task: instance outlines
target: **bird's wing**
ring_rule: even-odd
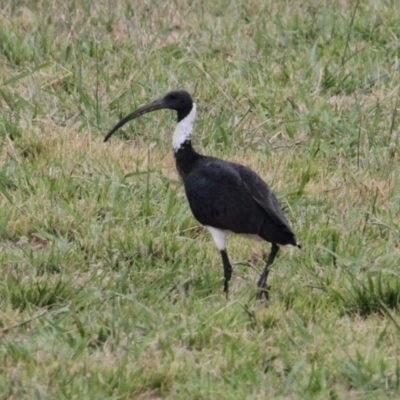
[[[290,229],[286,220],[273,193],[261,178],[255,173],[246,167],[216,159],[208,158],[191,171],[184,181],[186,194],[192,211],[196,219],[204,225],[208,225],[222,229],[230,230],[236,233],[248,233],[259,234],[266,220],[280,229]]]
[[[269,218],[275,224],[282,227],[285,226],[291,231],[289,224],[284,214],[274,193],[262,179],[262,178],[249,168],[237,164],[237,169],[241,177],[243,183],[246,187],[248,193],[250,193],[253,199],[262,207]]]

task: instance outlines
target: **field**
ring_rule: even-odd
[[[242,0],[106,1],[2,0],[0,4],[0,375],[0,399],[400,399],[400,214],[399,123],[400,7],[395,0],[314,1]],[[224,297],[221,258],[208,232],[192,216],[173,161],[172,138],[176,117],[170,110],[153,113],[129,123],[106,144],[102,138],[121,117],[177,87],[191,92],[199,109],[192,143],[199,152],[244,164],[257,171],[274,190],[303,248],[282,248],[270,274],[270,303],[256,301],[256,283],[271,246],[230,236],[227,249],[235,266],[229,299]]]

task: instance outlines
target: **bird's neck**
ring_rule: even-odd
[[[186,142],[191,141],[192,131],[193,133],[193,127],[196,116],[196,105],[194,102],[189,113],[182,118],[178,113],[178,121],[173,137],[173,147],[174,153],[178,152],[182,146],[183,147]]]
[[[175,130],[173,138],[173,148],[177,169],[182,178],[185,179],[186,175],[189,173],[195,162],[201,156],[192,148],[191,140],[196,113],[196,106],[194,102],[190,113],[181,119],[178,118],[178,123]]]

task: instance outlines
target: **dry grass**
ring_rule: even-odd
[[[3,278],[0,285],[1,398],[219,399],[310,398],[397,398],[399,387],[398,347],[400,290],[399,267],[399,71],[399,11],[396,2],[348,2],[210,1],[192,2],[177,0],[172,4],[151,1],[81,2],[4,0],[0,9],[0,265]],[[191,91],[200,109],[194,137],[195,147],[203,153],[249,165],[273,187],[304,249],[283,249],[271,275],[271,300],[268,308],[254,300],[255,284],[270,246],[230,237],[228,250],[235,265],[230,300],[223,298],[221,260],[209,236],[190,214],[170,149],[175,117],[169,112],[151,114],[128,125],[105,145],[101,139],[117,120],[139,106],[179,86]]]

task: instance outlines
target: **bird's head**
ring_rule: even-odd
[[[191,111],[193,106],[193,102],[191,96],[187,91],[183,90],[175,90],[168,93],[163,97],[147,104],[148,105],[143,106],[127,116],[118,122],[110,132],[104,137],[104,142],[108,141],[112,134],[124,125],[129,121],[147,113],[157,110],[163,109],[167,109],[176,110],[178,118],[178,122],[184,119]]]

